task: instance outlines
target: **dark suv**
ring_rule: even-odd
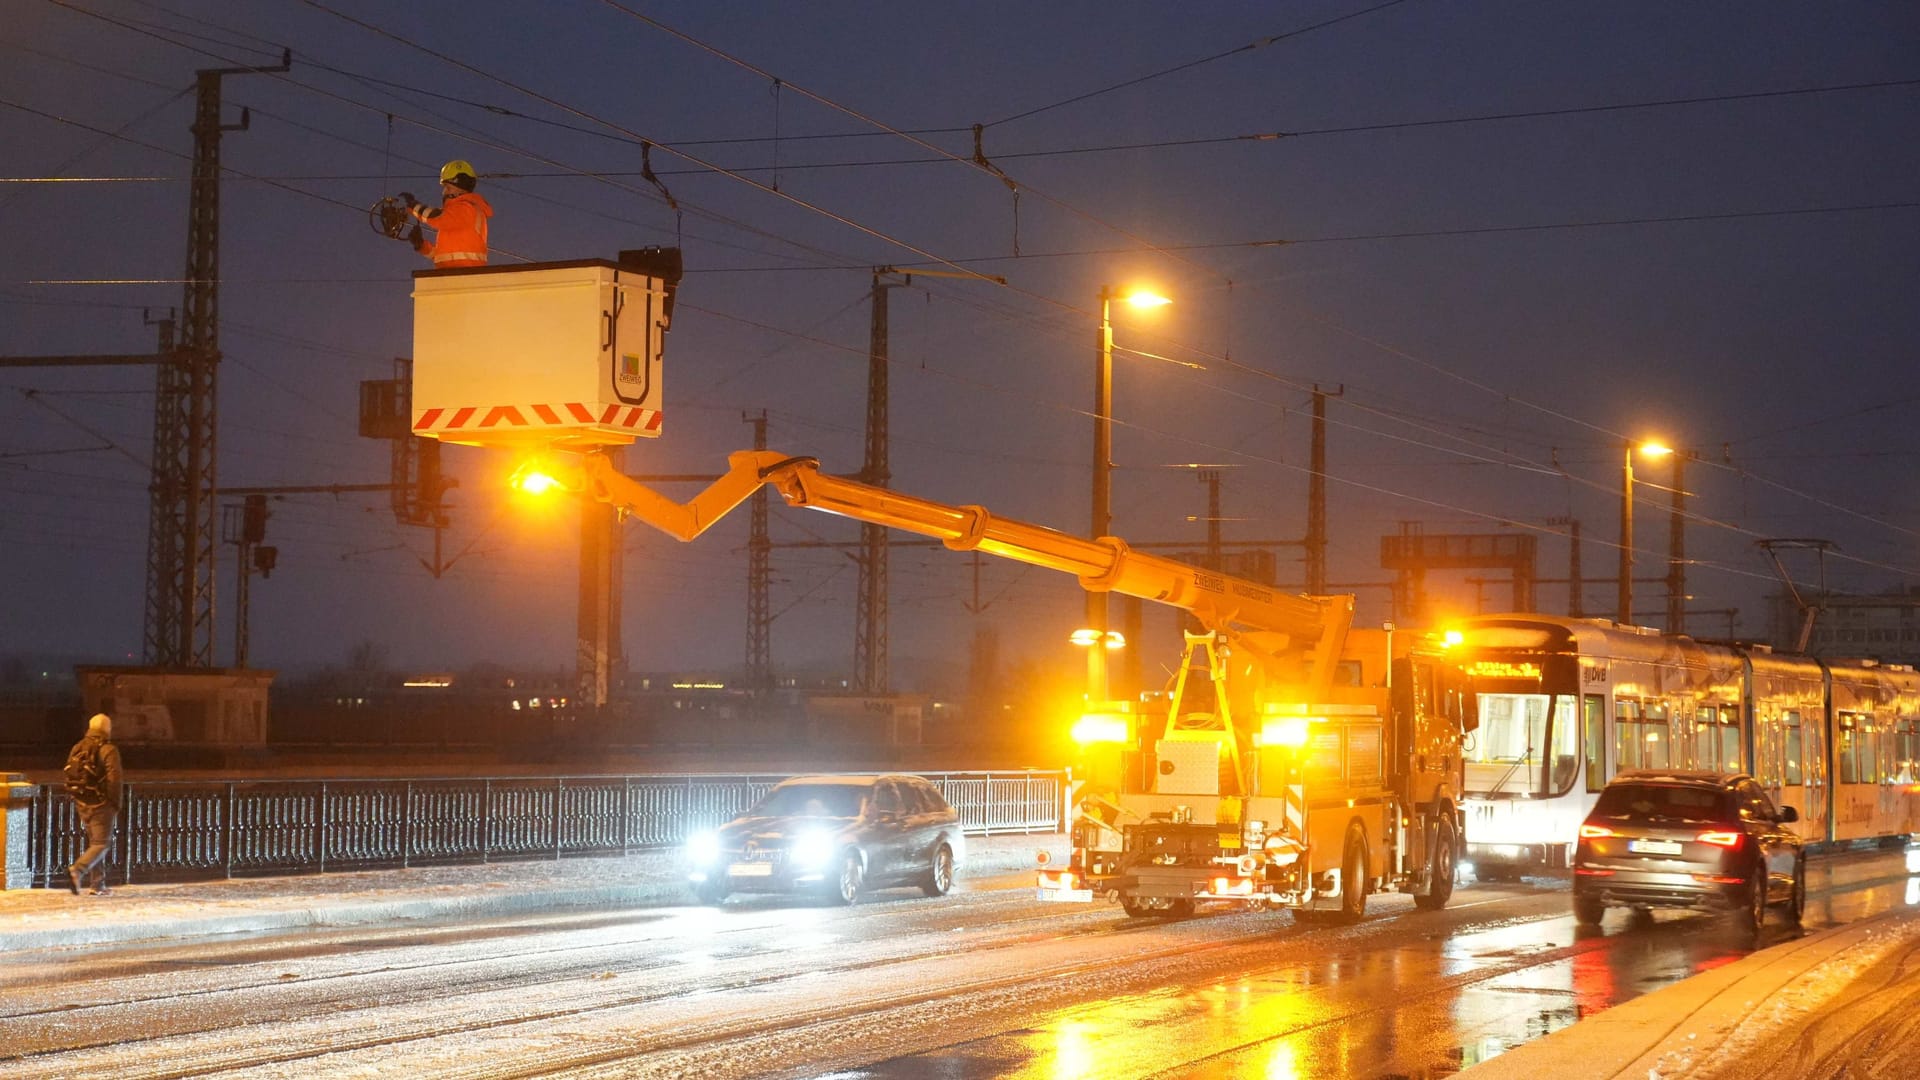
[[[733,892],[815,892],[840,903],[852,904],[873,887],[917,886],[928,896],[942,896],[951,888],[965,848],[958,814],[927,779],[909,774],[881,775],[816,775],[795,777],[779,783],[751,809],[719,829],[693,836],[688,843],[689,880],[702,903],[717,904]]]
[[[1763,789],[1745,773],[1624,771],[1607,784],[1581,828],[1574,860],[1573,910],[1580,924],[1598,925],[1608,905],[1634,908],[1681,907],[1734,912],[1745,930],[1758,934],[1769,904],[1783,905],[1790,920],[1798,924],[1805,906],[1805,860],[1801,838],[1785,827],[1799,817],[1793,807],[1776,808]]]

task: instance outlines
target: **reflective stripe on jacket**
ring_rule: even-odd
[[[455,268],[487,265],[488,258],[488,227],[492,209],[489,203],[477,193],[467,192],[447,200],[439,211],[416,211],[416,215],[430,228],[435,230],[435,240],[420,246],[420,253],[432,259],[437,268]]]

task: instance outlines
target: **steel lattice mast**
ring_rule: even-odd
[[[245,109],[238,125],[222,125],[221,79],[226,75],[289,70],[290,53],[279,66],[198,70],[184,296],[179,339],[158,368],[151,480],[144,654],[147,664],[166,667],[210,667],[213,663],[217,476],[216,464],[218,333],[220,140],[224,130],[246,130],[250,117]]]

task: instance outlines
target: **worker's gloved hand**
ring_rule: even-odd
[[[405,237],[416,252],[426,254],[426,246],[421,227],[416,223]]]
[[[403,205],[410,209],[419,203],[410,192],[401,191],[397,197]]]

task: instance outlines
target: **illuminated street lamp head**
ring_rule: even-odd
[[[1659,457],[1674,453],[1671,448],[1657,441],[1647,440],[1640,443],[1637,447],[1640,453],[1648,457]]]
[[[1139,288],[1121,290],[1110,286],[1103,286],[1100,292],[1100,298],[1103,303],[1118,300],[1136,308],[1150,308],[1164,306],[1172,303],[1171,299],[1149,289]]]

